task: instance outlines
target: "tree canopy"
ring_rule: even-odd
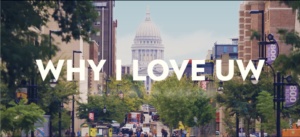
[[[145,88],[143,82],[138,81],[140,82],[133,81],[133,79],[132,75],[128,74],[122,76],[122,80],[121,81],[117,81],[115,77],[110,77],[110,81],[106,83],[110,92],[108,96],[107,93],[106,88],[104,93],[102,96],[98,95],[89,96],[88,103],[82,103],[78,102],[79,106],[77,110],[78,110],[77,117],[82,118],[80,119],[85,119],[89,122],[91,122],[88,117],[89,112],[94,112],[94,116],[96,111],[98,111],[97,115],[98,119],[95,119],[94,122],[97,121],[102,120],[111,123],[113,119],[114,120],[118,121],[119,123],[123,122],[125,118],[125,114],[132,111],[137,111],[141,106],[144,102],[147,102],[148,96],[145,92]],[[119,92],[120,90],[124,93],[124,97],[121,101],[119,97]],[[103,112],[104,105],[105,103],[106,109],[106,113]],[[118,93],[117,88],[119,89]],[[119,86],[116,85],[121,85]]]
[[[170,128],[177,127],[180,120],[184,126],[192,127],[195,126],[203,125],[206,123],[212,122],[210,121],[215,118],[216,110],[210,103],[209,105],[210,99],[208,96],[203,90],[202,88],[195,85],[193,81],[185,76],[179,80],[178,80],[175,73],[171,76],[162,81],[158,81],[154,82],[152,86],[150,100],[149,99],[150,104],[156,108],[161,120],[163,119],[163,123],[169,125]]]
[[[63,111],[63,117],[66,117],[65,110],[60,110],[60,103],[68,103],[70,95],[80,94],[76,90],[77,86],[72,82],[67,82],[64,77],[67,68],[63,68],[60,77],[58,85],[52,89],[49,84],[50,76],[49,74],[44,82],[37,70],[36,59],[40,59],[44,62],[48,62],[51,56],[54,56],[57,51],[59,51],[58,46],[54,44],[49,44],[53,39],[47,34],[43,34],[41,30],[41,26],[50,27],[46,25],[52,17],[59,26],[61,33],[55,33],[60,37],[62,41],[67,43],[70,42],[71,38],[77,40],[81,38],[88,42],[90,34],[95,34],[96,30],[92,26],[98,15],[93,5],[92,1],[31,1],[2,1],[1,4],[1,72],[1,85],[6,85],[7,88],[1,90],[1,107],[6,108],[6,110],[12,110],[14,107],[8,103],[15,99],[16,90],[21,85],[21,81],[24,80],[29,81],[33,79],[38,86],[37,92],[39,108],[44,109],[43,113],[35,113],[41,115],[46,114],[51,116],[51,121],[57,121],[57,116],[59,111]],[[34,107],[22,111],[28,113],[35,112]],[[66,128],[69,126],[70,121],[63,121],[63,125],[69,125],[64,127]],[[27,126],[31,127],[35,121],[31,120],[31,123],[22,127]]]
[[[27,99],[23,99],[18,103],[20,104],[17,104],[13,101],[9,103],[12,107],[7,108],[6,106],[2,105],[1,106],[1,132],[8,133],[12,135],[13,136],[19,136],[21,135],[21,131],[24,131],[26,135],[27,134],[35,129],[35,127],[33,123],[42,123],[46,121],[43,117],[43,115],[45,112],[41,109],[36,104],[32,103],[28,105],[25,105],[25,102],[27,102]]]

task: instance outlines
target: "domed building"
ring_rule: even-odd
[[[151,86],[154,81],[148,76],[147,69],[149,63],[153,60],[160,59],[160,60],[164,60],[164,46],[162,45],[162,41],[158,27],[152,22],[150,17],[149,6],[148,7],[145,21],[138,27],[134,41],[134,43],[131,48],[132,50],[132,60],[138,60],[139,64],[139,76],[146,76],[146,81],[144,81],[145,86],[146,88],[147,94],[149,94],[151,90]],[[162,75],[162,66],[160,65],[155,65],[153,69],[154,74],[158,76]]]

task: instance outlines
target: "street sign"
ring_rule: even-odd
[[[277,45],[275,44],[268,44],[267,47],[267,61],[266,62],[270,64],[275,61],[276,58],[278,54],[277,51],[278,53]]]
[[[286,85],[285,88],[285,107],[288,107],[292,105],[297,101],[299,94],[298,86],[296,85]]]
[[[244,128],[239,128],[239,133],[244,133]]]
[[[89,113],[89,118],[92,122],[94,119],[94,113]]]
[[[206,91],[206,83],[208,82],[204,81],[201,81],[201,86],[204,91]]]

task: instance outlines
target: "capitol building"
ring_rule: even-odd
[[[138,28],[134,39],[134,43],[131,48],[132,50],[132,60],[138,60],[139,64],[139,70],[138,72],[139,76],[146,76],[146,81],[144,81],[145,86],[146,88],[147,94],[149,94],[151,90],[151,86],[154,81],[150,78],[147,72],[147,67],[149,63],[153,60],[164,60],[164,46],[162,45],[162,41],[158,27],[152,22],[150,17],[149,6],[148,6],[145,20]],[[163,70],[161,65],[155,65],[153,69],[154,74],[158,76],[160,76],[161,75]]]

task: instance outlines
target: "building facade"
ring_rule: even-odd
[[[238,59],[236,58],[238,57],[234,58],[236,57],[234,55],[236,54],[237,55],[238,51],[238,47],[237,43],[238,39],[232,39],[232,43],[230,44],[218,44],[216,41],[212,49],[213,60],[220,58],[221,55],[225,53],[232,53],[232,59]]]
[[[110,1],[103,1],[97,0],[93,3],[99,16],[95,23],[92,26],[100,31],[97,31],[96,35],[92,35],[91,38],[97,42],[99,46],[98,51],[98,61],[102,60],[106,60],[106,62],[103,67],[103,70],[107,75],[112,76],[115,72],[115,65],[114,67],[115,61],[115,43],[116,45],[115,37],[114,28],[115,30],[116,22],[114,25],[113,16],[113,10],[115,2],[114,0]]]
[[[146,80],[144,82],[146,89],[147,93],[149,94],[151,90],[151,86],[153,82],[153,81],[149,76],[147,72],[148,65],[151,61],[156,60],[164,60],[164,46],[162,45],[162,41],[158,27],[152,22],[150,17],[149,6],[148,8],[145,21],[138,27],[134,41],[134,43],[131,48],[132,50],[132,60],[138,60],[138,72],[140,76],[146,76]],[[154,74],[158,76],[162,74],[162,70],[163,70],[161,65],[155,65],[153,69]]]
[[[261,33],[262,27],[262,17],[261,13],[259,14],[250,14],[250,10],[264,10],[264,31],[266,35],[273,34],[275,39],[278,41],[279,47],[279,54],[289,54],[291,46],[286,44],[278,40],[280,36],[277,32],[277,28],[287,29],[290,30],[295,29],[295,19],[296,19],[295,15],[296,13],[292,11],[292,8],[288,8],[285,4],[279,4],[279,1],[245,1],[240,4],[239,11],[239,34],[238,51],[239,55],[238,58],[242,60],[247,64],[249,60],[254,59],[259,59],[259,49],[258,40],[254,39],[250,40],[251,33],[250,29],[256,30]]]
[[[131,66],[132,65],[122,65],[122,75],[129,74],[131,74],[132,71]]]

